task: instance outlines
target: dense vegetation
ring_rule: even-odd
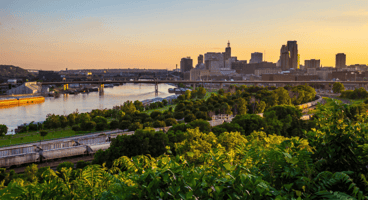
[[[368,127],[366,123],[368,119],[367,105],[342,105],[334,103],[330,108],[319,106],[315,115],[309,123],[313,123],[315,128],[303,128],[301,133],[289,128],[300,125],[295,120],[300,111],[289,105],[284,105],[270,108],[264,113],[274,118],[283,116],[270,124],[283,128],[277,129],[268,126],[269,121],[251,114],[241,115],[234,119],[240,127],[233,125],[237,129],[245,131],[226,132],[228,125],[221,125],[224,130],[213,134],[204,123],[200,123],[200,128],[188,128],[191,124],[177,124],[166,134],[148,129],[136,131],[136,135],[118,137],[110,148],[115,153],[125,154],[106,165],[93,165],[83,162],[78,163],[76,169],[69,163],[64,163],[59,166],[56,173],[48,168],[37,169],[35,165],[28,166],[24,175],[1,171],[2,186],[1,199],[155,199],[349,199],[367,199],[368,191],[367,175],[368,151],[367,137]],[[280,124],[284,118],[292,119],[285,124]],[[171,131],[176,138],[172,139],[168,136]],[[251,127],[255,130],[249,133],[247,127]]]
[[[368,98],[368,92],[362,87],[360,88],[358,88],[354,90],[351,90],[341,91],[341,95],[340,96],[341,98],[356,99],[364,99]]]
[[[19,77],[29,77],[34,76],[31,74],[26,70],[16,66],[10,65],[0,65],[0,81],[2,77],[12,78]]]

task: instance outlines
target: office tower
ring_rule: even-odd
[[[231,56],[231,50],[230,43],[228,40],[228,45],[225,50],[224,55],[224,61],[228,60]]]
[[[286,45],[283,45],[280,51],[281,68],[284,72],[285,71],[290,69],[289,63],[290,57],[289,58],[289,53],[288,49]]]
[[[290,56],[289,67],[292,68],[297,69],[298,67],[298,52],[297,41],[288,41],[287,44],[288,51],[290,52]]]
[[[204,58],[203,55],[200,54],[198,57],[198,65],[203,63]]]
[[[339,68],[345,68],[346,66],[346,55],[343,53],[339,53],[337,54],[336,55],[336,66],[334,67]]]
[[[261,63],[263,60],[263,54],[259,52],[255,52],[251,54],[251,58],[249,63],[251,64],[254,63]]]
[[[189,57],[185,57],[187,58],[182,58],[180,64],[180,70],[181,72],[185,72],[190,71],[193,67],[193,60]]]
[[[320,68],[320,60],[312,59],[310,60],[305,60],[305,67],[306,69],[311,68]]]

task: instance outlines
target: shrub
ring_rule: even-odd
[[[172,118],[167,118],[166,120],[165,118],[165,123],[167,126],[171,126],[177,124],[177,123],[176,119]]]
[[[57,171],[61,172],[61,169],[64,168],[72,168],[73,169],[74,168],[74,164],[70,162],[64,162],[60,164],[57,166]]]
[[[116,120],[112,120],[114,121],[111,121],[109,125],[110,127],[110,129],[118,129],[119,127],[119,122]]]
[[[107,119],[105,117],[99,116],[97,116],[93,118],[93,121],[97,123],[96,124],[102,123],[107,124]]]
[[[155,128],[166,127],[166,125],[164,121],[154,121],[153,124],[154,129]]]
[[[143,125],[142,124],[138,122],[136,122],[132,123],[129,127],[129,131],[134,131],[138,129],[143,129]]]
[[[124,120],[119,124],[119,128],[122,130],[128,129],[131,123],[130,121]]]
[[[76,169],[82,169],[91,164],[92,163],[85,161],[81,160],[77,162],[76,165]]]
[[[194,128],[198,127],[201,132],[205,133],[209,133],[211,129],[210,123],[209,122],[202,119],[198,119],[196,120],[195,120],[189,123],[190,126]]]
[[[102,122],[98,123],[96,125],[96,130],[98,131],[102,131],[106,129],[107,128],[107,124],[106,124]]]
[[[184,117],[184,113],[182,112],[175,112],[174,114],[174,118],[177,119],[183,119]]]
[[[85,131],[89,131],[93,130],[96,126],[96,123],[94,121],[90,121],[88,122],[82,123],[82,127],[81,128]]]
[[[37,131],[38,129],[38,128],[37,124],[34,124],[33,120],[29,125],[29,131]]]
[[[72,125],[72,130],[76,132],[81,130],[80,126],[78,125],[74,125],[73,127]]]
[[[189,113],[191,114],[186,115],[184,119],[184,121],[188,123],[195,120],[196,118],[193,114]]]
[[[156,110],[154,111],[150,114],[150,116],[152,119],[156,119],[157,117],[161,115],[161,112]]]
[[[153,127],[153,126],[152,122],[145,122],[143,125],[144,128],[149,127]]]
[[[6,134],[8,129],[6,125],[0,124],[0,136],[2,136]]]

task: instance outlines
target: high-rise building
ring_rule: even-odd
[[[281,68],[284,72],[285,71],[290,69],[289,63],[290,57],[289,58],[289,53],[288,49],[286,45],[283,45],[280,51]]]
[[[229,60],[227,59],[231,58],[231,50],[230,43],[228,40],[228,44],[226,45],[228,45],[225,50],[224,55],[224,61]]]
[[[193,60],[189,57],[185,57],[187,58],[182,58],[180,64],[180,70],[181,72],[185,72],[190,71],[193,67]]]
[[[203,63],[204,59],[203,55],[201,53],[198,57],[198,65]]]
[[[289,64],[290,68],[292,68],[297,69],[298,67],[298,50],[297,41],[288,41],[287,44],[288,51],[290,52],[290,60]]]
[[[337,54],[336,55],[336,66],[334,67],[339,68],[345,68],[346,66],[346,55],[343,53],[339,53]]]
[[[254,63],[261,63],[263,60],[263,54],[259,52],[255,52],[251,54],[251,58],[249,63],[251,64]]]
[[[306,69],[311,68],[320,68],[320,60],[312,59],[310,60],[305,60],[305,67]]]

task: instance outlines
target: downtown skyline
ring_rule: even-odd
[[[180,65],[180,59],[189,56],[195,59],[199,54],[222,51],[228,40],[232,43],[232,54],[240,60],[250,60],[251,52],[265,52],[264,60],[276,63],[280,56],[280,48],[287,40],[297,40],[301,62],[312,59],[320,59],[323,66],[335,66],[335,57],[337,53],[346,53],[346,65],[357,64],[368,64],[368,42],[366,35],[368,28],[368,8],[368,2],[358,0],[349,2],[337,0],[298,2],[288,0],[274,1],[246,1],[230,3],[219,1],[180,2],[162,1],[80,1],[76,3],[72,1],[54,2],[41,0],[32,2],[24,1],[0,1],[0,41],[1,47],[0,64],[14,65],[27,69],[61,70],[67,69],[98,68],[148,68],[174,69],[176,64]]]

